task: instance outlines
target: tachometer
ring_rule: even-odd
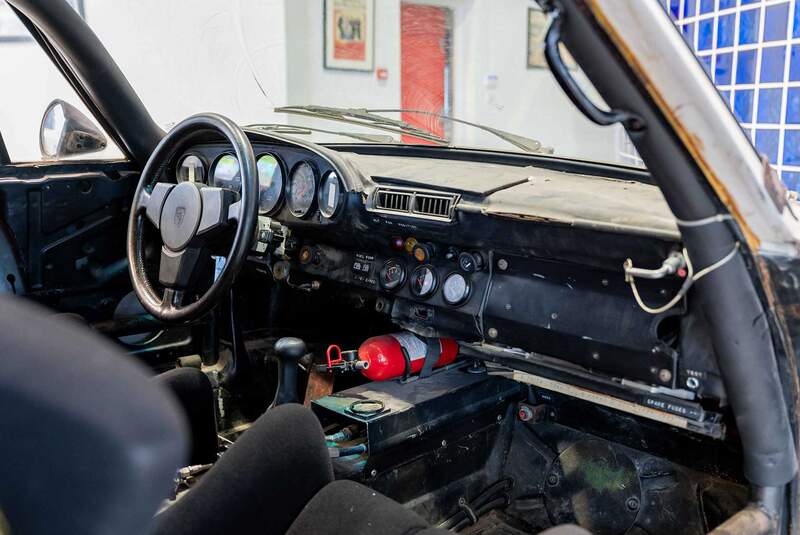
[[[239,161],[233,154],[224,154],[216,160],[213,166],[211,179],[213,186],[232,190],[241,193],[241,179]]]
[[[178,165],[176,173],[177,182],[203,182],[205,179],[205,166],[203,162],[198,156],[189,154],[183,158]]]
[[[443,298],[446,303],[453,306],[457,306],[462,304],[468,300],[471,288],[468,279],[461,274],[456,272],[447,276],[444,281],[442,289]]]
[[[432,267],[428,265],[423,265],[418,267],[412,272],[410,282],[410,287],[413,294],[418,297],[425,298],[430,296],[435,292],[437,285],[437,280],[436,273]]]
[[[266,214],[274,211],[280,202],[283,193],[284,181],[283,170],[277,158],[270,154],[264,154],[257,159],[257,168],[259,180],[259,213]]]
[[[329,218],[333,217],[338,212],[341,202],[343,192],[340,179],[336,173],[332,171],[325,175],[318,194],[318,203],[320,211],[324,217]]]
[[[313,203],[316,192],[316,173],[310,162],[302,162],[294,168],[291,174],[287,188],[287,194],[288,204],[291,214],[297,217],[305,217],[309,212]]]

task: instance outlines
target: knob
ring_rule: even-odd
[[[297,374],[298,363],[303,356],[307,354],[307,347],[305,342],[299,338],[289,337],[285,337],[278,340],[275,345],[275,352],[279,362],[278,384],[275,397],[270,407],[274,407],[282,404],[299,402],[297,391],[298,387]]]

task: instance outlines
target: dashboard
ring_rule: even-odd
[[[711,359],[681,360],[681,354],[698,353],[680,333],[685,327],[685,310],[679,307],[658,315],[647,314],[636,305],[620,268],[627,257],[638,265],[656,266],[681,243],[671,215],[657,187],[628,180],[613,180],[540,167],[381,153],[354,146],[335,149],[250,133],[259,175],[259,214],[288,229],[281,258],[253,253],[249,260],[277,280],[299,288],[317,288],[360,293],[374,301],[375,312],[388,315],[395,324],[426,336],[450,336],[464,342],[489,343],[555,357],[582,368],[672,389],[681,387],[689,377],[702,378],[696,388],[717,395],[722,388]],[[239,191],[241,187],[237,160],[224,143],[206,143],[190,147],[174,161],[175,177]],[[678,289],[680,280],[642,281],[639,289],[645,302],[659,303]]]

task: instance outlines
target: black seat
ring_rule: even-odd
[[[61,319],[16,297],[1,297],[0,302],[0,406],[4,411],[0,423],[0,506],[12,533],[141,534],[147,532],[154,510],[169,491],[175,467],[182,463],[186,447],[183,415],[171,395],[148,378],[144,370],[119,354],[118,349],[73,321]]]

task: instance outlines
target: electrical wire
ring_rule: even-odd
[[[683,248],[683,254],[686,261],[687,273],[686,279],[674,297],[665,304],[659,307],[651,307],[645,304],[639,293],[634,277],[630,276],[628,282],[631,287],[634,298],[641,309],[648,313],[653,315],[663,313],[675,306],[687,293],[693,284],[702,278],[723,266],[733,258],[740,248],[740,244],[738,241],[731,251],[718,261],[695,273],[687,249]],[[627,259],[624,266],[633,267],[631,259]]]

